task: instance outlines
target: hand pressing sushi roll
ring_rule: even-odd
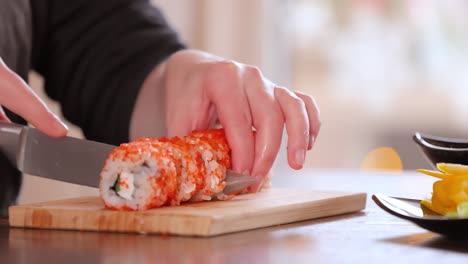
[[[178,138],[143,138],[120,146],[110,153],[101,172],[100,187],[101,198],[107,208],[122,210],[143,210],[168,205],[177,205],[186,201],[201,201],[215,199],[227,199],[231,196],[222,195],[222,191],[226,185],[224,181],[226,170],[231,167],[230,150],[222,129],[192,132],[188,137]]]

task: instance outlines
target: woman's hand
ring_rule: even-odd
[[[2,107],[3,106],[22,117],[41,131],[46,134],[53,137],[65,136],[67,134],[68,128],[59,120],[57,116],[50,111],[45,104],[30,88],[21,78],[7,67],[0,57],[0,120],[10,122]]]
[[[224,127],[228,142],[232,150],[232,170],[243,173],[249,173],[253,176],[263,177],[269,172],[278,153],[285,125],[288,135],[287,153],[289,165],[294,169],[301,169],[304,163],[306,152],[312,148],[320,128],[319,110],[313,98],[307,95],[297,92],[293,92],[283,87],[279,87],[264,77],[258,68],[226,60],[203,52],[192,50],[184,50],[174,54],[164,63],[159,66],[146,81],[138,100],[147,101],[147,105],[155,105],[155,97],[165,97],[164,103],[157,103],[165,114],[165,126],[168,136],[181,136],[189,134],[193,130],[206,129],[213,126],[218,121]],[[164,88],[157,90],[158,96],[153,95],[147,90],[155,91],[155,86]],[[136,112],[144,113],[137,104]],[[252,132],[253,127],[256,131],[255,137]]]

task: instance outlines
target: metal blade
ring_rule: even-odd
[[[61,181],[94,187],[99,187],[99,175],[101,170],[108,155],[116,146],[101,143],[87,140],[69,137],[59,138],[51,138],[45,135],[33,128],[27,128],[22,132],[20,140],[20,148],[17,154],[17,166],[19,170],[25,173]]]
[[[223,193],[228,194],[232,194],[241,191],[258,182],[258,179],[255,177],[247,175],[245,175],[228,170],[226,173],[226,177],[225,180],[227,184],[223,191]]]
[[[99,174],[108,155],[117,146],[86,140],[69,137],[59,138],[52,138],[45,135],[36,129],[28,127],[23,127],[21,133],[19,143],[19,147],[16,158],[16,162],[18,169],[24,173],[60,181],[93,187],[99,187]],[[236,193],[243,190],[257,182],[257,178],[227,170],[225,181],[228,183],[222,193],[229,194]]]

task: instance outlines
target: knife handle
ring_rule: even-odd
[[[0,149],[10,161],[15,165],[17,164],[17,153],[19,149],[20,145],[20,141],[22,136],[22,132],[28,127],[13,123],[8,123],[0,120]]]

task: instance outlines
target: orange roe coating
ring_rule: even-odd
[[[134,142],[123,144],[111,152],[107,160],[104,168],[106,168],[109,161],[127,162],[128,161],[134,163],[138,161],[143,153],[147,153],[160,164],[164,160],[168,161],[170,165],[169,168],[174,167],[173,164],[175,160],[171,152],[161,147],[156,146],[155,143],[148,140],[139,140]],[[152,194],[149,197],[140,208],[141,210],[163,206],[175,195],[177,188],[177,172],[173,169],[165,169],[162,165],[157,174],[159,175],[150,175],[147,180],[147,183],[151,185]],[[110,205],[104,201],[105,207],[118,210],[136,210],[126,205],[118,206]],[[101,184],[103,179],[101,177]]]
[[[227,169],[230,168],[230,150],[223,130],[216,130],[194,131],[188,136],[184,138],[184,141],[191,145],[192,152],[194,152],[201,156],[204,163],[204,167],[208,169],[204,176],[205,186],[192,200],[196,201],[207,200],[211,199],[211,197],[220,192],[225,188],[226,184],[223,180]]]
[[[109,161],[124,162],[128,161],[132,163],[141,162],[142,155],[149,155],[158,162],[165,160],[170,166],[166,167],[161,163],[155,175],[150,175],[148,179],[151,186],[151,198],[145,201],[143,205],[138,208],[142,210],[167,205],[176,205],[189,200],[193,201],[208,200],[223,190],[226,185],[224,179],[226,171],[231,166],[230,151],[223,129],[214,129],[202,131],[194,131],[188,136],[181,138],[177,137],[167,138],[141,138],[129,143],[123,144],[111,152],[106,162],[105,169]],[[112,206],[103,201],[107,208],[122,210],[136,210],[126,205],[120,206]],[[231,194],[218,196],[218,198],[225,199],[232,198]],[[123,187],[128,188],[128,183],[123,181]]]
[[[179,161],[178,172],[178,195],[171,200],[171,205],[177,205],[190,199],[194,193],[198,192],[205,184],[203,180],[203,176],[205,172],[205,168],[201,166],[199,161],[196,156],[192,156],[190,152],[190,146],[179,137],[174,137],[172,138],[162,138],[155,140],[161,143],[170,151],[174,153]],[[187,186],[192,188],[188,191],[186,190]]]

